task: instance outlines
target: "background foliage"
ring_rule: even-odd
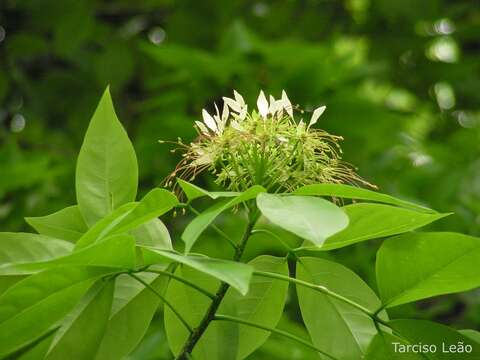
[[[455,231],[480,236],[480,182],[480,70],[478,36],[480,32],[480,3],[472,1],[413,0],[277,1],[141,1],[8,0],[0,2],[0,231],[16,231],[29,229],[22,216],[46,215],[75,202],[74,165],[88,121],[105,86],[110,84],[118,115],[133,141],[139,162],[140,188],[145,190],[159,184],[179,159],[168,144],[159,144],[158,140],[192,139],[195,134],[192,127],[203,106],[212,110],[213,102],[237,88],[252,104],[261,87],[278,96],[284,88],[294,103],[302,104],[308,110],[325,103],[328,109],[317,126],[344,137],[344,158],[358,166],[361,175],[379,186],[382,191],[429,206],[441,212],[454,211],[454,215],[437,222],[431,229]],[[478,328],[480,323],[480,298],[478,291],[447,296],[393,309],[392,314],[440,321],[458,328]],[[378,242],[368,242],[333,252],[329,255],[349,266],[374,287],[373,263]],[[135,358],[169,358],[167,346],[159,349],[158,342],[163,336],[162,321],[155,321]],[[273,336],[256,356],[305,357],[304,349]],[[288,303],[288,315],[282,321],[283,327],[302,335],[304,330],[296,323],[300,316],[296,304]],[[225,256],[212,234],[212,241],[201,244],[213,255]],[[261,247],[276,253],[272,244],[262,243],[261,238],[247,251],[251,259]],[[180,216],[170,219],[169,228],[183,227],[188,220]],[[234,231],[238,225],[226,215],[222,220],[225,228]],[[211,185],[209,177],[198,180],[201,185]]]

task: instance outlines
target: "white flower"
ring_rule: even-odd
[[[308,127],[309,128],[316,123],[321,115],[322,115],[326,108],[326,106],[322,106],[317,108],[316,108],[313,113],[310,121]]]
[[[283,110],[293,119],[293,108],[290,101],[286,94],[283,90],[281,99],[277,100],[270,94],[268,102],[263,91],[260,91],[260,94],[257,100],[257,105],[260,115],[264,118],[269,115],[280,118],[283,116]]]
[[[228,107],[226,104],[224,104],[222,112],[221,119],[224,124],[227,122],[229,116],[229,112]]]
[[[257,107],[260,115],[264,118],[266,118],[269,113],[269,104],[267,100],[263,91],[262,89],[257,100]]]
[[[203,123],[199,121],[195,121],[195,123],[200,130],[203,134],[208,135],[209,133],[208,129],[207,128]]]
[[[216,133],[217,131],[217,126],[215,121],[213,117],[204,109],[202,111],[203,120],[206,126],[214,132]]]
[[[217,105],[215,103],[216,114],[212,117],[204,108],[202,111],[203,123],[195,120],[195,123],[202,133],[206,135],[210,135],[209,128],[215,134],[219,135],[223,133],[227,124],[230,115],[227,104],[224,104],[221,115]]]
[[[283,107],[289,116],[293,119],[293,110],[292,105],[285,91],[283,89],[282,92],[282,98],[281,98],[283,105]]]
[[[215,106],[216,113],[212,116],[204,109],[202,110],[203,122],[196,121],[195,123],[200,132],[206,135],[214,134],[219,135],[223,134],[226,128],[230,127],[238,131],[245,131],[245,121],[247,121],[248,111],[248,107],[243,98],[236,90],[233,90],[233,98],[223,97],[224,103],[221,113],[216,103]],[[293,120],[293,107],[285,91],[283,89],[281,98],[277,100],[271,95],[268,96],[268,100],[262,89],[257,100],[258,113],[265,120],[269,115],[274,120],[281,121],[284,117],[284,111]],[[303,131],[314,125],[325,110],[326,106],[322,106],[314,110],[308,126],[302,120],[298,125],[298,131]]]
[[[235,90],[233,90],[235,99],[240,106],[245,107],[246,105],[242,96]]]
[[[241,105],[236,101],[232,99],[227,97],[223,97],[224,103],[225,104],[229,106],[231,110],[232,110],[238,113],[241,111]]]
[[[268,112],[274,117],[277,116],[280,118],[281,118],[283,114],[284,106],[283,100],[275,100],[275,98],[274,97],[270,95],[270,103]]]
[[[218,131],[215,133],[219,134],[223,133],[224,130],[229,116],[228,108],[224,103],[224,105],[221,116],[217,105],[215,104],[216,113],[213,117],[217,125],[217,127]]]
[[[226,97],[223,97],[224,103],[224,111],[225,109],[225,105],[227,105],[231,110],[235,112],[235,113],[231,114],[236,118],[240,120],[244,120],[247,114],[247,111],[248,107],[243,98],[235,89],[234,92],[234,99]]]

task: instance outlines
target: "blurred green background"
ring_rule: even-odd
[[[358,167],[360,174],[385,192],[454,214],[429,228],[480,235],[480,2],[469,0],[382,0],[224,1],[218,0],[186,1],[2,0],[0,4],[0,231],[30,231],[23,220],[24,216],[45,215],[75,202],[74,179],[75,162],[86,127],[104,88],[110,84],[118,114],[132,139],[139,158],[141,193],[160,183],[180,159],[168,145],[158,143],[158,139],[191,141],[195,135],[192,124],[198,118],[202,107],[212,109],[215,101],[237,89],[253,104],[260,88],[278,96],[284,88],[293,102],[308,110],[325,103],[328,110],[317,125],[343,137],[344,158]],[[433,319],[460,328],[480,328],[480,292],[445,296],[394,309],[390,315]],[[356,271],[374,287],[374,262],[378,241],[337,251],[331,255]],[[253,358],[306,359],[313,355],[296,345],[274,337]],[[157,345],[162,338],[161,321],[156,321],[134,357],[140,359],[168,358],[168,349]],[[297,321],[300,316],[292,295],[282,327],[304,333]],[[172,230],[182,227],[187,220],[182,217],[169,220]],[[199,185],[209,186],[211,179],[199,179]],[[228,215],[223,225],[228,228]]]

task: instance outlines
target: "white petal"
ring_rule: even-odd
[[[223,132],[225,128],[225,124],[219,116],[214,116],[214,118],[217,124],[217,133],[219,134],[223,133]]]
[[[283,89],[282,91],[282,95],[283,107],[290,117],[293,119],[293,108],[291,103],[285,91]]]
[[[203,134],[208,135],[209,133],[207,128],[203,123],[199,121],[195,121],[195,123]]]
[[[241,110],[239,114],[238,115],[239,119],[244,120],[246,118],[248,111],[248,107],[246,104]]]
[[[235,90],[232,92],[234,92],[234,96],[237,103],[242,106],[245,105],[245,102],[243,97]]]
[[[227,105],[225,104],[224,104],[222,112],[222,116],[221,117],[223,122],[226,123],[227,120],[229,116],[229,110]]]
[[[257,104],[258,110],[261,116],[265,118],[268,114],[269,106],[268,102],[263,91],[261,89],[259,96],[257,100]]]
[[[223,97],[224,103],[225,104],[226,104],[234,111],[238,113],[241,111],[241,105],[236,102],[236,101],[232,99],[227,97]]]
[[[204,122],[207,126],[209,128],[213,131],[216,132],[217,130],[216,122],[215,121],[211,115],[204,109],[202,110],[202,114]]]
[[[274,114],[276,110],[276,102],[275,98],[271,95],[269,95],[269,108],[268,112],[273,115],[275,115]]]
[[[283,115],[284,106],[283,105],[283,100],[279,99],[280,100],[276,100],[276,112],[278,113],[279,117],[282,117]]]
[[[222,119],[220,115],[219,109],[216,103],[214,104],[216,111],[216,115],[213,116],[213,117],[216,122],[219,134],[220,133],[222,133],[224,129],[223,123]]]
[[[316,108],[313,113],[310,121],[308,127],[309,127],[315,124],[318,120],[321,115],[322,115],[326,108],[326,106],[323,106]]]

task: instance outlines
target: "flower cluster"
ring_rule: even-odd
[[[342,138],[313,127],[327,107],[322,106],[314,110],[308,124],[301,119],[297,122],[294,117],[294,108],[284,90],[279,100],[270,95],[268,99],[262,90],[257,100],[257,110],[248,111],[248,106],[240,94],[234,90],[234,98],[225,97],[222,111],[215,105],[216,112],[211,116],[206,110],[202,110],[203,122],[195,121],[199,136],[195,141],[189,144],[178,143],[183,151],[183,158],[169,178],[167,183],[172,183],[173,178],[178,177],[191,181],[201,172],[207,170],[215,175],[217,184],[228,190],[243,191],[254,184],[262,185],[270,192],[290,192],[303,185],[318,183],[361,183],[370,185],[358,176],[350,165],[341,160],[341,149],[338,143]]]

